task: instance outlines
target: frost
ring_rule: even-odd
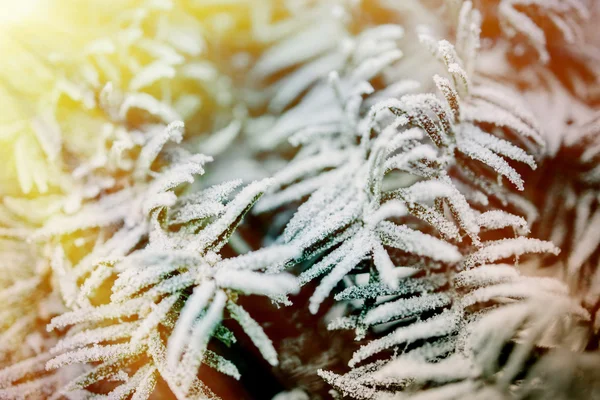
[[[201,249],[205,249],[209,247],[214,247],[217,251],[222,247],[244,215],[264,192],[271,182],[269,179],[261,181],[254,182],[246,186],[227,206],[221,217],[214,223],[205,228],[189,247],[195,247]]]
[[[600,244],[600,212],[596,211],[590,218],[586,229],[580,233],[580,239],[568,260],[568,267],[569,274],[575,275],[586,259],[597,249]]]
[[[223,270],[216,273],[215,280],[219,286],[236,290],[249,294],[262,294],[268,296],[274,297],[297,292],[297,284],[296,280],[293,276],[285,274],[280,274],[271,276],[250,271],[238,271],[234,274],[231,274],[231,271]]]
[[[262,249],[235,257],[223,260],[219,265],[223,270],[231,269],[236,270],[258,270],[265,269],[273,265],[277,265],[283,261],[293,258],[299,255],[298,249],[293,246],[287,245],[282,245],[280,246],[274,246]]]
[[[50,370],[55,369],[68,364],[74,363],[106,361],[112,361],[136,355],[143,351],[143,347],[134,347],[127,343],[128,344],[120,344],[101,346],[103,345],[93,345],[93,346],[67,352],[55,357],[46,363],[46,369]]]
[[[138,179],[142,178],[149,172],[151,166],[167,141],[172,141],[178,144],[182,139],[184,127],[181,122],[175,122],[168,125],[163,132],[154,134],[146,144],[144,145],[136,162],[136,170],[134,173]]]
[[[113,305],[105,305],[90,309],[85,308],[70,312],[54,318],[47,327],[49,331],[54,329],[85,322],[100,321],[106,319],[114,319],[126,317],[134,315],[147,305],[142,299],[132,299],[117,306]]]
[[[377,353],[396,345],[404,343],[409,344],[418,340],[442,336],[451,333],[457,329],[458,320],[456,316],[449,312],[445,312],[428,320],[420,322],[416,322],[406,327],[402,327],[397,329],[393,332],[379,339],[376,339],[365,345],[355,352],[349,363],[351,367]]]
[[[451,263],[457,263],[461,258],[461,254],[455,247],[445,242],[417,231],[412,230],[403,226],[399,226],[389,222],[385,221],[379,224],[378,230],[382,238],[383,243],[410,253],[431,258],[435,260]],[[421,244],[427,241],[427,247]]]
[[[337,45],[344,32],[343,27],[336,23],[332,24],[314,25],[302,32],[297,34],[290,38],[279,43],[264,54],[259,62],[255,65],[253,73],[256,77],[264,77],[278,71],[310,59],[321,54]]]
[[[309,310],[314,314],[318,311],[319,306],[337,284],[348,273],[367,255],[370,250],[368,246],[363,247],[356,245],[347,253],[343,256],[328,275],[320,283],[310,300]]]
[[[172,369],[175,368],[180,357],[184,350],[182,346],[185,342],[186,337],[188,336],[195,319],[206,306],[215,289],[213,283],[206,283],[196,287],[187,302],[181,313],[181,315],[169,340],[169,356],[168,361]]]
[[[144,132],[148,137],[135,139],[140,151],[132,161],[135,168],[126,187],[97,201],[88,200],[76,215],[59,216],[36,233],[37,239],[63,235],[96,227],[107,229],[98,238],[94,249],[75,266],[66,265],[64,253],[57,250],[52,263],[65,301],[72,309],[52,319],[46,328],[50,331],[66,330],[70,333],[52,348],[53,357],[47,363],[47,368],[61,370],[72,364],[101,363],[98,369],[74,379],[64,393],[123,375],[123,368],[131,371],[130,377],[108,394],[106,398],[119,398],[130,395],[134,398],[148,398],[159,375],[168,382],[170,388],[179,396],[209,393],[195,376],[200,364],[205,363],[226,374],[239,378],[239,371],[231,362],[205,348],[213,336],[231,342],[236,339],[219,324],[224,313],[234,309],[241,324],[270,362],[277,358],[259,325],[227,299],[235,293],[258,294],[277,298],[297,290],[297,280],[289,274],[266,274],[260,273],[300,254],[295,246],[281,245],[223,260],[218,254],[246,213],[269,184],[269,180],[251,183],[232,195],[242,182],[232,181],[181,195],[182,191],[191,187],[196,175],[204,174],[204,164],[211,158],[181,150],[173,153],[167,141],[181,141],[183,126],[180,122],[162,128],[156,127]],[[167,329],[168,362],[158,361],[144,353],[150,346],[155,346],[156,334]],[[96,306],[97,295],[108,283],[111,300]],[[194,294],[188,299],[184,292],[195,287]],[[189,341],[190,335],[200,340]],[[233,304],[228,310],[225,303]],[[113,226],[119,229],[110,233]]]
[[[546,63],[551,59],[547,47],[547,38],[543,28],[535,22],[536,14],[543,15],[547,13],[550,21],[561,35],[561,39],[570,44],[575,43],[582,35],[581,30],[578,24],[589,18],[589,11],[584,1],[569,1],[563,4],[557,1],[542,2],[538,0],[531,1],[515,0],[504,0],[499,2],[498,11],[503,21],[503,27],[508,35],[513,36],[520,34],[527,38],[538,54],[541,62]]]
[[[233,317],[242,327],[246,333],[257,347],[263,356],[270,364],[274,366],[278,365],[277,354],[270,339],[266,335],[258,323],[241,307],[232,302],[228,302],[227,307]]]
[[[171,366],[180,376],[182,388],[184,392],[188,392],[196,376],[196,372],[200,365],[209,340],[216,326],[221,320],[224,307],[225,307],[226,297],[225,293],[221,291],[217,291],[213,300],[208,307],[205,314],[200,320],[196,322],[192,328],[190,336],[193,340],[188,341],[187,347],[183,354],[182,359],[180,364]]]
[[[561,251],[551,243],[532,238],[519,237],[514,239],[506,239],[488,243],[485,247],[466,258],[464,262],[465,267],[469,268],[476,265],[492,262],[515,256],[520,256],[529,253],[543,253],[548,252],[556,255]]]
[[[107,340],[115,340],[131,336],[131,334],[140,325],[136,322],[131,323],[125,323],[92,329],[87,329],[73,334],[59,341],[51,350],[52,353],[60,353],[66,350],[84,346],[91,344],[98,344]]]
[[[178,399],[218,399],[209,386],[221,386],[219,373],[247,384],[243,374],[256,360],[237,366],[241,347],[251,345],[290,387],[302,388],[275,397],[315,397],[315,373],[331,386],[331,398],[381,399],[536,398],[591,397],[592,378],[598,327],[600,217],[598,116],[593,107],[598,98],[598,39],[593,27],[600,8],[586,0],[407,1],[287,1],[205,0],[192,5],[166,0],[94,7],[94,17],[75,21],[60,1],[50,1],[61,19],[61,29],[45,26],[43,35],[30,35],[27,29],[7,27],[7,40],[0,40],[7,61],[0,69],[5,82],[0,99],[7,118],[0,125],[0,138],[7,161],[0,182],[0,398],[145,399],[171,395]],[[248,311],[257,294],[278,305],[307,302],[306,308],[272,310],[280,316],[263,327]],[[338,331],[321,337],[333,342],[314,343],[313,328],[324,323],[332,330],[351,330],[358,343],[352,344]],[[265,332],[288,332],[287,323],[302,335],[269,338]],[[335,364],[354,349],[347,372]],[[79,37],[76,41],[65,40],[63,30]],[[83,36],[72,23],[87,25]]]
[[[437,363],[431,363],[413,360],[406,358],[400,358],[391,362],[375,373],[374,375],[376,379],[382,380],[386,378],[403,379],[409,379],[422,382],[431,381],[439,383],[449,382],[477,377],[478,373],[473,367],[469,360],[461,356],[451,356]]]
[[[492,230],[495,229],[501,229],[507,227],[512,227],[520,233],[525,234],[529,234],[529,228],[527,222],[523,218],[498,210],[490,211],[481,214],[477,219],[478,224],[483,228]]]
[[[364,318],[364,322],[369,325],[384,323],[394,319],[403,319],[424,313],[425,311],[443,307],[449,305],[450,299],[448,295],[442,293],[440,294],[433,294],[387,302],[368,311]]]
[[[175,70],[172,66],[166,65],[160,62],[156,62],[147,66],[136,75],[131,81],[129,85],[129,89],[133,91],[137,91],[141,89],[151,85],[160,80],[166,78],[173,78],[175,75]]]
[[[119,110],[119,114],[122,119],[126,118],[131,109],[140,109],[146,111],[150,114],[156,116],[166,123],[170,123],[181,119],[179,115],[169,106],[157,100],[153,97],[144,93],[137,93],[126,97]]]
[[[131,335],[131,342],[135,344],[149,334],[152,330],[157,328],[158,324],[164,320],[167,314],[172,308],[179,298],[179,293],[164,298],[144,320]]]

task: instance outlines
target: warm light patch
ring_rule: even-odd
[[[0,27],[21,21],[33,13],[42,1],[40,0],[24,0],[20,1],[0,0],[0,9],[2,10],[0,13]]]

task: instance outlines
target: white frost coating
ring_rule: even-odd
[[[327,74],[331,71],[335,71],[340,69],[346,61],[347,58],[345,54],[335,52],[319,58],[311,63],[299,68],[287,77],[282,79],[276,86],[277,90],[275,95],[271,100],[269,104],[269,110],[273,112],[280,112],[284,109],[305,90],[311,85]]]
[[[320,372],[342,395],[357,394],[365,399],[385,397],[404,384],[412,396],[412,382],[471,378],[455,355],[439,363],[444,356],[463,350],[471,322],[485,316],[488,300],[510,301],[530,297],[548,298],[565,290],[546,280],[519,279],[514,268],[488,265],[460,272],[461,266],[496,261],[506,254],[520,255],[520,250],[501,247],[508,242],[480,243],[479,228],[498,229],[510,226],[525,231],[524,220],[499,211],[475,212],[469,204],[479,194],[478,210],[488,209],[487,196],[515,206],[514,193],[502,194],[501,179],[488,182],[487,174],[476,174],[481,165],[461,157],[467,153],[520,185],[520,179],[510,160],[535,166],[532,156],[502,138],[537,132],[534,122],[493,89],[479,91],[480,77],[471,73],[479,38],[479,19],[470,2],[455,1],[462,4],[459,26],[447,21],[458,34],[456,51],[449,42],[432,43],[436,54],[445,63],[451,79],[433,78],[442,95],[414,94],[415,82],[389,84],[397,71],[389,68],[371,85],[368,81],[401,56],[396,43],[403,31],[395,25],[364,29],[353,21],[357,4],[342,4],[336,10],[347,18],[328,25],[313,17],[293,23],[305,4],[251,4],[253,35],[268,28],[290,38],[266,52],[253,73],[274,80],[288,76],[262,93],[242,91],[235,99],[226,92],[231,82],[209,63],[185,61],[172,47],[190,55],[198,54],[203,46],[194,29],[170,25],[168,12],[152,40],[142,39],[139,27],[128,29],[125,42],[139,47],[161,62],[130,66],[135,77],[129,83],[133,90],[152,87],[164,100],[153,103],[141,94],[110,102],[104,92],[103,111],[120,127],[102,133],[98,160],[77,169],[77,179],[89,180],[78,200],[99,205],[69,220],[54,220],[48,236],[93,227],[75,241],[81,250],[94,245],[94,255],[77,267],[77,283],[83,283],[78,301],[85,311],[53,320],[50,328],[79,322],[55,348],[54,353],[81,348],[56,364],[96,359],[98,349],[89,346],[130,341],[145,348],[136,357],[119,356],[103,345],[104,359],[116,369],[98,379],[123,381],[108,397],[148,397],[160,373],[178,399],[214,397],[196,375],[199,362],[239,379],[236,366],[205,347],[213,334],[228,342],[234,335],[218,323],[225,303],[271,365],[277,362],[273,346],[256,322],[234,302],[238,291],[278,296],[297,286],[289,275],[259,274],[262,269],[273,273],[296,263],[307,267],[301,275],[301,282],[325,276],[310,302],[311,313],[341,282],[347,289],[334,298],[348,301],[333,326],[354,329],[360,338],[370,325],[403,319],[403,329],[358,351],[354,363],[395,344],[412,343],[416,350],[408,349],[396,364],[396,381],[374,373],[389,360],[379,360],[343,376]],[[264,171],[276,171],[290,156],[295,159],[278,174],[263,208],[279,217],[264,235],[271,248],[221,260],[244,247],[231,242],[224,255],[219,253],[246,212],[266,188],[243,191],[232,202],[228,198],[237,185],[205,190],[181,197],[183,190],[204,188],[203,182],[181,189],[177,185],[193,181],[207,159],[188,157],[187,150],[198,143],[193,137],[187,146],[173,146],[155,163],[167,140],[181,141],[177,131],[156,133],[145,113],[129,112],[133,106],[149,110],[168,120],[180,100],[168,83],[177,63],[177,74],[195,87],[235,102],[254,96],[259,110],[270,97],[269,112],[282,114],[265,134],[257,123],[251,143],[270,151]],[[233,123],[203,144],[217,153],[229,147],[247,121],[235,118]],[[111,284],[111,309],[89,307],[102,283]],[[9,299],[12,306],[29,294],[25,288],[45,290],[45,281],[31,280],[14,286],[18,296]],[[216,99],[219,107],[208,118],[218,126],[231,119],[228,100]],[[278,158],[272,149],[289,136],[301,147]],[[168,0],[153,1],[151,14],[134,15],[142,20],[177,6]],[[202,299],[195,290],[179,317],[175,309],[196,285],[210,285]],[[169,358],[175,347],[175,362],[166,363],[162,340],[179,335],[179,340],[169,342]],[[274,239],[297,203],[304,202],[279,239]],[[584,210],[578,217],[578,236],[589,236]],[[35,350],[43,348],[42,335],[32,335],[24,342]],[[372,102],[397,97],[377,112],[367,114]],[[418,0],[391,5],[401,11],[421,7]],[[98,58],[100,72],[110,76],[110,57]],[[135,245],[163,253],[165,257],[141,256]],[[141,131],[130,131],[129,117],[143,118]],[[568,261],[578,273],[589,254],[582,253],[583,260]],[[36,173],[19,178],[41,188]],[[555,13],[548,22],[568,36],[570,31],[555,21]],[[46,299],[40,307],[48,314],[55,311]],[[595,235],[579,242],[595,248]],[[415,50],[412,36],[405,43],[411,56]],[[138,233],[123,235],[120,230],[138,227]],[[112,183],[94,175],[114,174]],[[338,37],[320,37],[327,31],[339,33]],[[117,304],[135,296],[143,301]],[[54,266],[53,277],[66,275]],[[74,210],[78,205],[72,200],[65,210]],[[174,257],[176,251],[196,257]],[[452,304],[441,316],[430,316]],[[4,319],[9,322],[16,312],[11,310]],[[173,167],[154,172],[163,163]],[[119,197],[109,194],[126,187]],[[12,285],[0,298],[10,297]],[[375,326],[374,333],[391,327]],[[420,60],[406,60],[414,68]],[[109,160],[99,160],[109,150]],[[471,309],[469,301],[482,303]],[[82,94],[70,90],[73,99]],[[184,356],[183,368],[175,368]],[[280,8],[285,16],[278,22]],[[542,2],[534,0],[536,11]]]
[[[150,184],[146,190],[142,204],[142,208],[145,214],[162,203],[161,197],[168,196],[171,200],[167,203],[175,203],[176,199],[176,195],[170,191],[174,189],[178,186],[184,183],[193,183],[195,175],[202,175],[204,171],[203,167],[205,163],[212,161],[211,157],[206,156],[199,154],[195,154],[181,160],[158,174]]]
[[[515,283],[503,283],[477,289],[461,298],[461,303],[465,308],[476,303],[489,301],[495,298],[512,298],[519,299],[534,298],[538,296],[544,296],[549,297],[556,294],[567,294],[568,290],[565,285],[555,280],[546,278],[546,280],[528,280],[524,279]]]
[[[261,79],[278,71],[302,62],[319,55],[337,46],[340,40],[345,34],[345,29],[338,21],[331,21],[327,23],[317,24],[313,24],[307,29],[294,35],[288,39],[282,41],[265,52],[255,65],[252,74],[257,78]]]
[[[344,316],[335,319],[330,322],[327,326],[327,330],[344,330],[355,329],[358,323],[358,319],[356,316],[352,316],[348,317]]]
[[[175,70],[171,65],[167,65],[160,61],[156,61],[145,67],[135,75],[129,84],[129,89],[135,92],[141,89],[149,86],[162,79],[171,79],[175,77]]]
[[[30,279],[17,281],[8,288],[0,291],[0,301],[5,303],[12,304],[17,301],[23,300],[29,296],[31,292],[36,290],[36,288],[41,282],[40,278],[36,277]]]
[[[332,136],[339,133],[342,128],[339,123],[335,122],[333,123],[314,126],[310,126],[297,131],[289,137],[288,142],[293,146],[297,146],[311,144],[309,143],[317,138],[321,138],[327,136]]]
[[[495,137],[475,126],[470,124],[463,124],[461,127],[461,132],[465,137],[494,152],[507,158],[527,164],[531,169],[535,170],[537,166],[533,157],[520,148],[505,140]]]
[[[246,270],[261,270],[288,260],[300,255],[300,251],[297,247],[290,245],[276,245],[265,248],[235,257],[226,259],[219,263],[219,268],[223,269]],[[231,274],[235,273],[234,271],[230,271]]]
[[[115,193],[104,196],[95,203],[89,203],[83,206],[77,214],[71,215],[59,215],[51,217],[44,226],[33,234],[33,239],[38,239],[47,238],[56,235],[61,235],[93,227],[103,227],[122,222],[127,217],[131,210],[131,206],[137,193],[132,189],[125,189]]]
[[[315,156],[306,158],[296,162],[292,162],[283,170],[274,176],[274,182],[271,189],[275,189],[293,182],[309,174],[314,173],[323,169],[336,167],[344,163],[348,157],[347,152],[343,151],[330,151],[315,155]]]
[[[348,251],[341,260],[325,278],[321,282],[309,300],[309,309],[312,314],[316,314],[320,305],[327,297],[335,286],[341,281],[343,277],[359,263],[363,259],[369,254],[371,250],[370,241],[368,237],[364,237],[362,240],[364,244],[360,246],[355,246]]]
[[[435,293],[433,294],[424,294],[420,296],[413,297],[406,299],[402,299],[385,303],[370,310],[366,315],[364,319],[364,324],[373,325],[388,322],[397,319],[402,319],[422,314],[422,313],[449,305],[451,300],[447,294],[443,293]]]
[[[150,171],[150,167],[164,146],[169,140],[179,144],[183,138],[184,124],[180,121],[170,123],[161,133],[156,132],[143,147],[137,160],[134,175],[136,178],[140,179],[146,176]]]
[[[244,270],[231,271],[226,269],[221,269],[215,275],[215,281],[219,287],[233,289],[241,292],[245,294],[260,294],[272,297],[292,293],[298,292],[298,282],[294,276],[286,273],[281,273],[273,275]]]
[[[191,386],[195,378],[203,357],[207,345],[216,326],[221,320],[227,297],[224,292],[217,290],[214,297],[205,314],[193,327],[187,347],[182,358],[181,364],[174,366],[181,376],[183,389],[186,393]]]
[[[546,38],[543,30],[538,26],[523,12],[519,11],[514,7],[519,1],[501,1],[499,5],[499,13],[508,23],[510,27],[507,33],[514,35],[519,32],[527,37],[538,53],[543,63],[547,63],[550,57],[546,49]]]
[[[48,353],[44,353],[39,355],[13,364],[7,367],[0,369],[0,384],[2,387],[7,386],[20,379],[28,374],[43,371],[44,369],[45,362],[49,360],[52,356]]]
[[[384,40],[371,39],[367,40],[360,40],[354,50],[352,60],[357,66],[356,71],[364,68],[365,61],[373,60],[374,61],[378,59],[381,60],[383,56],[397,49],[398,46],[394,40]]]
[[[471,268],[478,265],[494,262],[506,258],[515,256],[519,256],[530,253],[550,253],[556,255],[561,251],[550,242],[532,238],[519,237],[511,239],[505,239],[487,243],[483,248],[465,258],[464,263],[465,268]]]
[[[330,90],[326,96],[332,101],[323,105],[316,105],[309,103],[305,106],[305,101],[301,103],[297,107],[287,111],[275,124],[271,129],[266,132],[263,136],[257,137],[257,146],[262,149],[270,149],[285,141],[291,135],[304,129],[309,129],[315,126],[329,126],[336,124],[341,127],[341,124],[345,116],[342,108],[333,101],[334,94],[330,93],[332,89],[326,88]],[[305,114],[311,114],[310,120],[305,118]]]
[[[90,305],[88,298],[93,296],[95,290],[99,288],[113,273],[112,268],[108,267],[107,265],[99,264],[92,272],[88,278],[83,283],[80,288],[79,294],[77,298],[77,304],[83,307]]]
[[[448,243],[434,237],[412,229],[402,225],[397,225],[387,221],[383,221],[379,223],[377,230],[382,240],[383,244],[394,247],[409,253],[431,258],[435,260],[452,263],[456,263],[462,259],[462,256],[456,247]]]
[[[225,243],[219,244],[218,238],[229,230],[243,212],[247,210],[249,206],[253,204],[255,200],[265,192],[272,182],[270,178],[259,181],[255,181],[243,188],[233,200],[226,206],[226,210],[219,219],[214,222],[201,231],[196,238],[190,245],[197,249],[204,250],[212,245],[216,246],[216,250],[220,249]]]
[[[153,265],[144,265],[136,268],[132,268],[121,272],[113,285],[113,292],[110,300],[116,303],[122,302],[132,297],[139,291],[147,287],[157,283],[164,277],[178,270],[182,265],[173,261],[171,261],[163,264]]]
[[[99,321],[107,319],[116,319],[131,316],[136,314],[148,306],[147,302],[143,299],[133,299],[118,305],[110,304],[95,307],[85,308],[65,313],[52,319],[47,326],[48,331],[67,326],[86,322]]]
[[[454,282],[457,287],[477,287],[509,282],[516,281],[520,276],[517,270],[514,266],[506,264],[498,264],[496,265],[485,265],[458,273],[454,278]]]
[[[223,202],[243,183],[241,179],[235,179],[211,186],[201,191],[192,193],[188,195],[183,196],[178,199],[181,204],[184,205],[207,202]]]
[[[381,70],[402,58],[403,52],[397,49],[392,49],[382,54],[375,56],[364,61],[353,71],[349,78],[351,82],[357,82],[368,81],[380,73]]]
[[[272,210],[291,202],[299,200],[323,187],[328,183],[334,180],[343,178],[343,173],[338,170],[334,170],[325,172],[313,177],[309,177],[282,190],[273,194],[267,196],[259,202],[253,211],[256,213],[261,213]]]
[[[375,398],[376,390],[369,386],[363,384],[358,379],[349,379],[345,376],[341,376],[332,372],[320,369],[316,372],[323,380],[333,386],[339,386],[343,387],[345,392],[350,393],[357,398],[362,399],[371,399]]]
[[[371,227],[375,226],[380,222],[389,218],[402,217],[408,215],[409,213],[407,208],[403,202],[396,200],[391,200],[384,203],[373,213],[365,218],[365,222]]]
[[[182,118],[171,107],[149,95],[145,93],[136,93],[127,96],[120,107],[119,114],[122,119],[126,119],[127,116],[130,110],[135,108],[143,110],[162,119],[164,122],[169,123],[180,120]]]
[[[138,343],[162,322],[172,308],[180,297],[179,293],[175,294],[165,298],[159,303],[154,308],[143,320],[137,329],[131,334],[131,343],[136,344]]]
[[[470,333],[468,340],[471,347],[476,351],[480,351],[478,361],[485,367],[489,363],[497,363],[497,347],[502,346],[512,337],[520,326],[532,312],[538,311],[535,302],[525,301],[516,303],[505,305],[504,306],[490,311],[481,318],[472,323],[468,326]]]
[[[383,24],[370,28],[361,33],[357,38],[361,41],[370,41],[366,44],[371,44],[370,40],[371,41],[388,40],[398,40],[404,38],[405,31],[403,27],[399,25],[395,24]]]
[[[383,380],[387,378],[402,379],[409,379],[421,382],[429,382],[444,383],[453,381],[478,377],[478,373],[477,369],[469,359],[461,355],[453,355],[441,361],[436,363],[415,360],[404,357],[401,357],[392,361],[373,374],[373,378],[377,380]]]
[[[472,141],[460,141],[459,146],[460,150],[471,158],[482,162],[490,166],[498,173],[504,176],[520,190],[524,190],[524,183],[519,173],[505,160],[486,148]]]
[[[235,119],[226,126],[213,134],[206,140],[201,143],[199,147],[201,152],[208,155],[217,155],[228,149],[239,134],[242,128],[242,121],[239,119]]]
[[[521,217],[499,210],[491,210],[483,213],[477,217],[477,223],[481,228],[493,230],[496,229],[501,229],[507,227],[512,227],[520,234],[525,235],[529,233],[529,227],[527,221]]]
[[[210,298],[213,294],[215,289],[215,284],[212,282],[206,282],[195,288],[193,293],[186,302],[181,312],[176,325],[168,341],[168,364],[171,369],[175,370],[180,358],[184,351],[189,333],[195,320],[203,309],[207,306]]]
[[[387,252],[378,240],[372,240],[372,245],[373,261],[380,275],[382,282],[384,283],[392,289],[397,289],[399,285],[397,275],[395,272],[395,266],[389,256]]]
[[[574,276],[578,273],[583,264],[596,250],[600,242],[600,210],[596,210],[590,219],[585,230],[581,234],[581,239],[576,244],[574,249],[571,253],[567,262],[569,275]]]
[[[336,232],[345,227],[350,226],[353,222],[357,220],[361,212],[361,202],[358,200],[353,200],[346,204],[339,210],[325,210],[315,216],[309,229],[305,228],[295,239],[292,243],[297,244],[303,248],[307,248],[319,242]],[[326,224],[320,224],[316,221],[322,221],[321,217],[328,217]]]
[[[140,324],[137,322],[123,322],[105,327],[91,329],[87,329],[66,337],[57,342],[55,346],[49,351],[53,354],[57,354],[64,351],[93,344],[99,344],[105,341],[110,341],[130,337],[131,335]]]
[[[47,116],[34,118],[31,124],[33,130],[40,145],[50,161],[54,161],[58,157],[62,147],[62,135],[60,127],[52,115],[45,115]]]
[[[397,151],[409,149],[407,146],[418,143],[426,136],[422,129],[415,127],[409,128],[400,132],[396,131],[401,127],[406,125],[410,122],[406,116],[402,116],[400,117],[396,117],[392,123],[385,128],[381,135],[389,138],[385,144],[385,149],[388,156]],[[391,137],[387,136],[387,131],[391,129]]]
[[[407,170],[411,163],[417,162],[422,159],[427,160],[435,160],[438,156],[437,151],[429,145],[421,145],[405,153],[401,153],[393,157],[386,160],[384,167],[384,171],[388,172],[394,169],[403,170]]]
[[[279,393],[275,396],[274,396],[272,400],[309,400],[309,396],[303,390],[299,389],[292,389],[294,390]]]
[[[411,396],[411,400],[450,400],[467,398],[480,390],[480,384],[475,380],[466,380],[458,383],[451,383],[435,388],[423,391]]]
[[[242,184],[242,180],[234,180],[213,186],[199,192],[195,192],[189,195],[179,198],[174,211],[175,215],[171,218],[174,223],[186,223],[198,219],[202,219],[214,216],[220,216],[226,209],[224,204],[231,193]]]
[[[449,80],[438,75],[434,75],[433,79],[438,89],[442,94],[446,100],[450,109],[451,114],[455,122],[460,121],[461,115],[461,107],[458,93],[456,91]]]
[[[196,281],[195,277],[196,273],[188,271],[167,279],[162,280],[162,281],[154,286],[142,295],[144,297],[149,298],[153,300],[163,295],[172,293],[183,290],[191,286],[193,286]]]
[[[426,202],[434,200],[438,198],[448,198],[454,195],[454,189],[451,184],[438,180],[432,180],[423,181],[413,184],[402,192],[403,197],[406,202]]]
[[[538,120],[515,93],[505,88],[490,81],[486,81],[484,85],[479,85],[473,88],[472,93],[472,97],[478,101],[482,101],[493,104],[508,111],[523,121],[537,131],[541,131]]]
[[[346,241],[337,248],[324,257],[318,262],[314,264],[308,269],[302,272],[299,277],[299,282],[301,286],[309,282],[328,271],[331,268],[342,260],[348,252],[358,244],[356,240],[352,239]]]
[[[49,370],[56,369],[69,364],[105,361],[110,361],[130,357],[143,351],[143,347],[132,346],[129,342],[124,344],[119,344],[100,346],[102,345],[94,345],[90,347],[85,347],[77,350],[64,353],[57,356],[46,363],[46,369]]]
[[[347,199],[339,188],[335,186],[332,188],[325,186],[320,186],[307,201],[301,205],[287,225],[282,235],[285,242],[290,242],[295,236],[312,223],[314,222],[314,217],[320,213],[333,208],[332,206],[339,203],[338,208],[341,208],[347,204]]]
[[[349,363],[349,367],[353,367],[360,362],[375,354],[391,347],[395,345],[405,343],[409,344],[415,341],[449,334],[457,328],[458,318],[454,311],[446,311],[441,314],[424,321],[416,322],[406,327],[402,327],[382,338],[373,340],[367,344],[360,347],[353,355]]]
[[[365,106],[370,108],[378,102],[390,98],[399,98],[404,95],[416,92],[421,86],[419,82],[412,80],[403,80],[390,84],[386,87],[376,92],[371,96],[365,100]]]
[[[209,350],[204,353],[203,363],[226,375],[230,376],[237,380],[240,380],[241,375],[237,367],[230,361]]]
[[[140,373],[140,379],[135,381],[135,391],[132,396],[130,400],[144,400],[149,398],[153,392],[157,381],[157,370],[155,367],[141,368],[131,380],[135,379]]]
[[[532,140],[539,145],[543,145],[543,140],[539,132],[534,129],[512,114],[501,108],[488,103],[480,103],[475,106],[464,107],[463,120],[478,123],[488,123],[493,125],[510,129],[523,136]]]
[[[198,220],[221,215],[225,210],[225,206],[220,202],[213,201],[213,202],[206,201],[199,203],[187,204],[178,209],[176,215],[173,219],[173,223],[187,223],[191,221]]]
[[[392,290],[386,285],[379,283],[373,284],[369,284],[362,286],[352,286],[346,289],[335,296],[335,299],[339,301],[344,300],[349,300],[375,298],[380,296],[397,295],[416,294],[430,292],[435,290],[446,283],[446,279],[440,276],[435,276],[427,278],[404,279],[397,290]]]
[[[71,265],[67,265],[68,261],[61,245],[58,245],[55,250],[51,260],[51,266],[57,278],[60,291],[63,300],[68,307],[73,307],[78,296],[78,286],[69,270]]]
[[[131,253],[121,261],[115,264],[115,269],[121,273],[120,277],[124,275],[123,280],[127,280],[139,273],[144,271],[148,268],[156,268],[159,270],[164,268],[168,271],[172,271],[175,265],[188,266],[202,264],[205,260],[197,254],[174,249],[165,249],[158,247],[156,248],[151,245],[143,249]]]
[[[105,264],[110,267],[114,263],[108,260],[119,260],[134,248],[138,244],[142,237],[146,233],[147,227],[144,223],[131,228],[125,227],[120,229],[105,242],[98,246],[79,262],[73,269],[74,275],[79,279],[89,273],[93,273],[98,264]]]
[[[261,326],[240,306],[230,301],[227,304],[227,308],[233,318],[237,321],[259,350],[264,358],[266,360],[273,366],[277,366],[278,362],[277,353],[271,341],[267,336]]]
[[[154,375],[156,370],[155,366],[147,365],[142,367],[130,378],[124,383],[114,389],[105,396],[101,396],[107,400],[119,400],[125,398],[130,394],[135,391],[134,397],[133,395],[132,400],[137,397],[144,399],[148,397],[142,397],[148,390],[148,385],[153,388],[155,380]]]

